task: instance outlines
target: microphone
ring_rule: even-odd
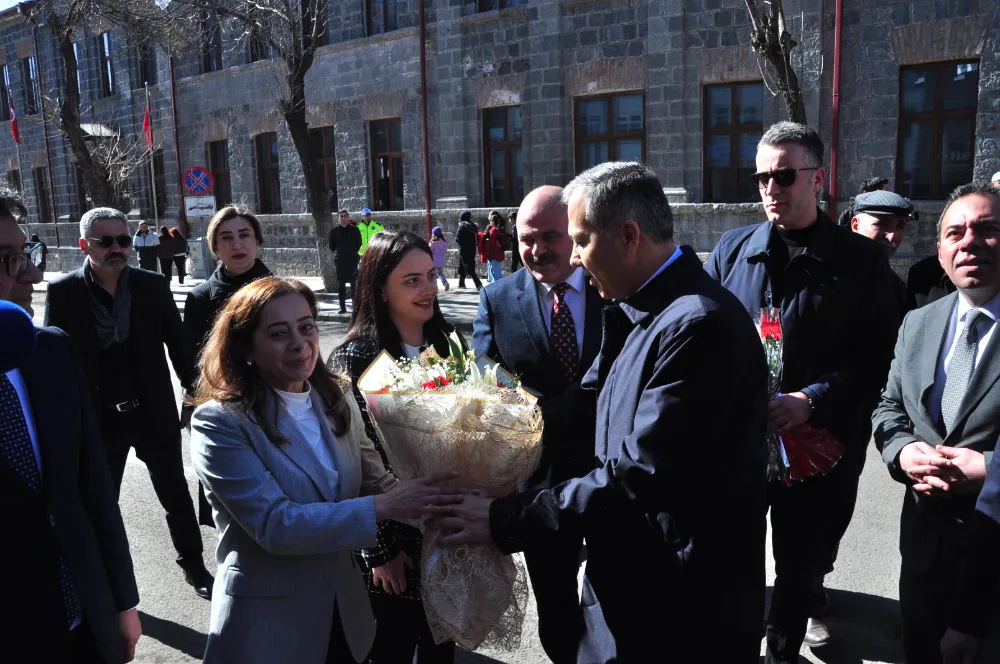
[[[22,366],[27,362],[35,348],[36,338],[35,326],[30,316],[20,307],[8,301],[0,301],[0,374]]]

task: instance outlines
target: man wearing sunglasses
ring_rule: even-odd
[[[768,487],[776,576],[767,627],[768,663],[796,662],[802,642],[814,647],[827,643],[830,634],[821,617],[825,606],[824,575],[833,569],[837,545],[852,517],[859,476],[871,432],[870,417],[889,370],[899,321],[896,282],[883,247],[836,224],[816,206],[825,182],[823,144],[815,129],[784,121],[771,127],[760,140],[752,181],[758,186],[767,219],[763,224],[726,231],[708,261],[707,270],[740,299],[751,316],[759,316],[762,306],[780,307],[784,349],[781,393],[768,404],[770,430],[781,434],[807,422],[826,429],[848,450],[830,472],[786,485],[782,479],[772,479]]]
[[[213,580],[203,564],[201,534],[182,464],[180,422],[174,392],[164,350],[165,344],[175,371],[183,386],[190,386],[181,319],[166,280],[159,274],[129,268],[128,259],[132,241],[123,212],[108,207],[89,210],[81,219],[79,246],[85,257],[83,267],[48,284],[45,322],[68,332],[81,356],[117,493],[120,489],[130,448],[135,447],[137,457],[147,465],[155,492],[166,512],[167,525],[186,580],[201,597],[210,598]]]

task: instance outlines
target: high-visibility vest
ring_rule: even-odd
[[[373,218],[367,225],[363,220],[358,223],[358,227],[361,233],[362,239],[361,247],[358,252],[359,256],[363,256],[371,237],[380,232],[384,231],[384,227],[376,221]]]

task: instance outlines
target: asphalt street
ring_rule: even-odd
[[[852,524],[842,544],[836,570],[826,578],[831,597],[829,624],[834,637],[829,646],[813,651],[803,647],[802,661],[836,664],[860,664],[864,662],[901,663],[897,591],[900,562],[897,543],[903,488],[891,480],[875,450],[871,448],[860,486],[858,504]],[[146,468],[131,454],[123,482],[120,504],[129,538],[141,600],[139,608],[144,634],[138,645],[136,661],[145,664],[184,664],[201,661],[209,623],[210,603],[197,597],[185,583],[181,572],[176,565],[161,506],[154,495]],[[500,662],[512,664],[533,664],[547,661],[538,641],[533,603],[531,599],[519,649],[513,652],[461,652],[455,660],[460,664]],[[478,301],[475,290],[452,291],[439,294],[445,316],[469,336]],[[331,315],[319,323],[323,357],[339,343],[346,330],[348,316]],[[206,564],[212,573],[215,569],[214,551],[216,540],[214,530],[202,527]],[[193,497],[198,486],[189,458],[187,432],[183,436],[185,469]],[[35,319],[40,325],[44,307],[44,292],[35,295]],[[650,658],[651,662],[669,662],[670,644],[664,644],[662,653]],[[635,583],[642,584],[642,569],[635,569]],[[175,298],[182,303],[184,293],[175,285]],[[769,559],[768,582],[774,579],[773,564]],[[705,645],[706,661],[712,661],[710,643]],[[669,597],[649,597],[650,602],[669,601]],[[721,632],[728,626],[718,625]]]

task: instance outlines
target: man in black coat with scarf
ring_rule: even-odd
[[[90,388],[97,422],[100,427],[116,492],[120,491],[129,451],[134,446],[138,458],[146,464],[156,494],[166,512],[167,525],[186,581],[200,596],[210,599],[213,581],[203,562],[201,533],[183,469],[180,424],[176,399],[164,351],[166,343],[174,369],[185,389],[191,384],[181,319],[164,276],[127,267],[130,241],[124,213],[111,208],[98,208],[88,211],[80,220],[80,248],[86,257],[83,267],[48,284],[44,324],[65,330],[77,348]]]

